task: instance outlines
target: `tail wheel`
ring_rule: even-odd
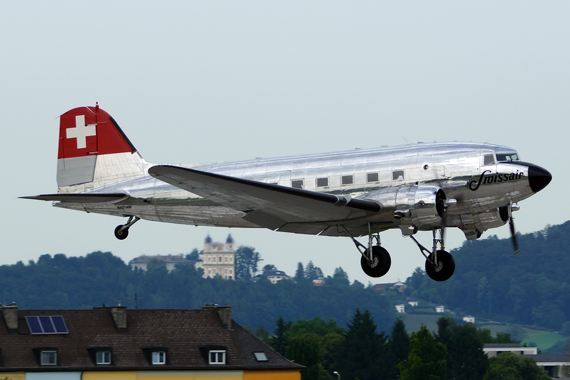
[[[455,270],[455,264],[453,256],[446,251],[442,250],[437,250],[437,262],[432,264],[432,255],[426,260],[425,267],[426,272],[430,278],[436,281],[445,281],[452,277]]]
[[[124,225],[120,225],[116,227],[114,233],[116,238],[120,240],[123,240],[127,238],[128,234],[128,228],[124,228],[123,229]]]
[[[391,259],[389,254],[387,250],[380,246],[372,246],[372,254],[373,258],[371,262],[363,255],[361,258],[361,266],[363,270],[368,276],[373,277],[380,277],[384,275],[389,271],[391,264]]]

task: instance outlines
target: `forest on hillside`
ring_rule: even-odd
[[[452,251],[456,264],[456,271],[451,279],[442,283],[435,282],[428,278],[420,267],[406,280],[408,285],[407,294],[428,301],[444,304],[449,308],[479,317],[521,324],[536,325],[570,333],[570,278],[568,274],[570,267],[570,221],[560,225],[550,226],[541,231],[529,234],[519,235],[520,254],[514,255],[510,239],[499,239],[495,236],[475,241],[467,241],[459,248]]]
[[[388,329],[395,317],[394,308],[386,297],[356,281],[350,284],[341,268],[325,279],[326,286],[314,287],[309,277],[272,284],[266,278],[233,281],[220,278],[203,279],[201,269],[197,270],[191,265],[179,265],[170,274],[162,261],[157,260],[151,263],[146,271],[132,269],[118,257],[109,252],[94,252],[82,257],[67,257],[63,254],[50,255],[45,253],[37,261],[0,266],[0,300],[4,305],[15,301],[21,309],[85,309],[103,305],[115,305],[119,302],[131,308],[199,308],[208,303],[232,305],[232,318],[241,324],[255,329],[261,326],[271,327],[280,316],[288,320],[311,319],[317,316],[327,320],[332,319],[342,326],[346,325],[350,317],[358,307],[369,310],[380,329]]]

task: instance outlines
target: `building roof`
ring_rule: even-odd
[[[545,354],[538,354],[534,355],[524,355],[525,357],[529,357],[533,358],[536,362],[543,365],[549,363],[563,365],[561,364],[569,365],[570,363],[570,356],[562,354],[553,355]]]
[[[165,310],[128,310],[124,307],[104,307],[88,310],[14,310],[17,315],[17,329],[9,329],[11,317],[0,312],[0,361],[3,371],[21,371],[38,370],[47,371],[76,370],[157,370],[157,366],[150,363],[145,352],[153,348],[166,352],[166,364],[159,366],[161,370],[279,369],[289,369],[300,370],[304,367],[289,361],[256,338],[231,318],[231,307],[211,307],[194,310],[179,309]],[[62,316],[68,329],[68,334],[31,335],[25,316]],[[58,366],[41,366],[33,350],[42,348],[53,348],[57,350]],[[108,365],[96,365],[93,359],[93,350],[104,348],[112,351],[112,363]],[[226,350],[226,365],[209,365],[207,351],[216,348]],[[255,359],[255,352],[264,352],[268,361],[260,362]],[[121,327],[121,319],[113,317],[113,310],[125,317],[125,328]]]

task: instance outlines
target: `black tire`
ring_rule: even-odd
[[[361,258],[361,266],[363,270],[368,276],[377,278],[382,276],[386,274],[389,270],[391,265],[391,258],[387,250],[380,246],[373,246],[372,249],[373,258],[373,262],[371,264],[363,255]]]
[[[425,270],[429,277],[435,281],[445,281],[452,277],[455,270],[455,262],[453,256],[446,251],[442,250],[437,250],[437,265],[434,266],[431,262],[432,254],[425,264]]]
[[[123,229],[121,232],[121,230],[123,227],[123,225],[120,225],[116,227],[114,233],[116,238],[120,240],[123,240],[127,238],[128,236],[128,229]]]

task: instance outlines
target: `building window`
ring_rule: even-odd
[[[165,364],[165,360],[166,354],[164,351],[155,351],[153,352],[152,353],[152,364],[155,365],[163,365]]]
[[[342,185],[348,185],[353,184],[353,175],[345,175],[344,177],[343,175],[341,181]]]
[[[211,350],[209,353],[209,364],[213,364],[220,365],[226,364],[226,351],[224,350]]]
[[[367,176],[367,182],[370,183],[374,182],[378,182],[379,178],[379,177],[378,173],[368,173]]]
[[[219,257],[219,262],[222,262],[222,256]]]
[[[293,180],[292,182],[292,186],[293,188],[297,188],[302,189],[303,187],[303,180]]]
[[[57,351],[41,351],[41,365],[57,365]]]
[[[328,178],[317,178],[317,187],[327,187],[328,185]]]
[[[109,351],[99,351],[97,352],[96,353],[96,364],[100,364],[103,365],[107,364],[111,364],[111,352]]]

